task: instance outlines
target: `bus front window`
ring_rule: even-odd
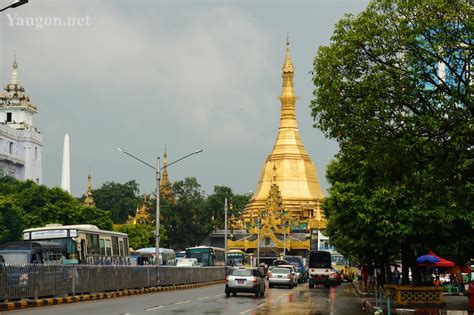
[[[191,252],[187,255],[189,259],[190,258],[195,258],[198,260],[198,264],[201,266],[211,266],[212,264],[212,258],[210,253],[208,252]]]

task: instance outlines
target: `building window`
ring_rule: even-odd
[[[38,154],[38,149],[39,148],[35,147],[35,158],[34,156],[35,160],[37,160]]]
[[[12,155],[13,153],[13,142],[10,142],[9,145],[9,154]]]
[[[12,113],[11,112],[7,112],[7,122],[11,122],[12,120]]]

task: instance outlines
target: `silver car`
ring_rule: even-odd
[[[294,280],[294,286],[297,286],[300,281],[301,274],[299,273],[293,265],[279,265],[278,268],[288,268],[291,272],[293,274]]]
[[[289,268],[283,268],[275,267],[270,271],[268,273],[269,286],[271,289],[274,285],[278,285],[287,286],[291,289],[294,285],[294,276]]]
[[[229,274],[226,280],[225,293],[228,298],[231,293],[235,296],[239,292],[253,293],[257,296],[264,296],[265,290],[265,281],[264,277],[258,269],[252,268],[236,268],[230,270]]]

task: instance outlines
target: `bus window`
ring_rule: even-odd
[[[100,255],[105,255],[105,241],[102,239],[100,239]]]
[[[100,235],[92,234],[92,235],[93,252],[92,253],[96,255],[99,255],[100,253],[99,236]]]
[[[105,240],[105,244],[106,254],[108,256],[112,256],[111,241],[109,240]]]
[[[114,256],[119,256],[119,252],[118,237],[116,237],[112,236],[112,251]]]
[[[86,237],[87,250],[87,254],[92,254],[94,253],[93,246],[93,241],[92,236],[91,234],[87,234]]]
[[[119,250],[119,254],[120,256],[124,256],[123,241],[124,240],[120,240],[118,241],[119,245],[118,246]]]
[[[129,254],[129,248],[128,239],[124,239],[124,256],[128,256]]]

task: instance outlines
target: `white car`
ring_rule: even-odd
[[[179,267],[197,267],[199,266],[198,262],[196,258],[183,258],[179,261],[178,261],[176,266]]]

